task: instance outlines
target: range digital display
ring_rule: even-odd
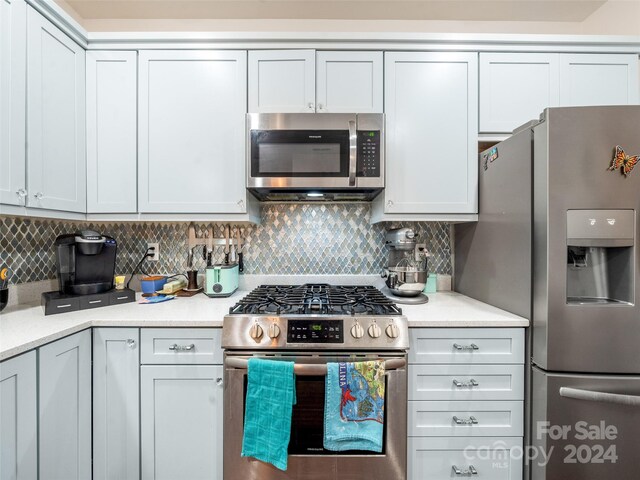
[[[327,320],[289,319],[287,330],[287,343],[343,343],[343,320]]]

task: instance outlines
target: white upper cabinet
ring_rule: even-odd
[[[385,53],[386,168],[386,189],[375,201],[372,216],[374,222],[384,220],[384,214],[475,214],[477,210],[477,136],[478,132],[477,65],[477,53],[432,53]]]
[[[137,108],[136,101],[137,79],[137,52],[117,51],[88,51],[86,59],[87,105],[87,213],[135,213],[137,208],[137,163]]]
[[[245,170],[246,78],[246,51],[143,51],[139,53],[138,178],[138,211],[144,213],[246,213],[247,201]]]
[[[638,78],[638,57],[634,54],[577,54],[573,55],[562,55],[560,69],[560,105],[565,106],[606,105],[616,105],[635,104],[639,103]]]
[[[318,51],[316,58],[316,75],[317,81],[316,90],[317,112],[340,113],[383,113],[383,52],[354,52],[332,51]]]
[[[249,52],[249,112],[257,113],[383,113],[383,52],[322,51],[306,50],[266,50]]]
[[[547,53],[480,53],[479,99],[480,103],[480,133],[510,132],[530,120],[537,119],[545,108],[559,105],[559,54]]]
[[[41,208],[77,212],[86,212],[85,69],[85,51],[49,21],[29,7],[27,17],[27,134],[28,150],[27,167],[28,189],[27,206]]]
[[[249,88],[248,94],[249,112],[256,113],[281,113],[285,112],[302,113],[315,111],[315,50],[263,50],[263,51],[249,51],[249,64],[248,68]]]
[[[22,0],[0,0],[0,173],[0,203],[15,205],[24,205],[26,193],[25,123],[26,99],[25,89],[26,85],[26,3]]]

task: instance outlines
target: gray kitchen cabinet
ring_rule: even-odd
[[[248,63],[248,107],[250,113],[383,113],[383,53],[374,51],[324,51],[304,50],[261,50],[249,52]]]
[[[135,328],[94,328],[93,333],[93,480],[132,480],[140,478],[139,392],[139,330]]]
[[[22,0],[0,1],[0,4],[0,86],[0,203],[11,205],[24,205],[26,194],[26,151],[25,147],[26,81],[26,3]]]
[[[222,467],[223,389],[222,385],[223,369],[221,365],[143,365],[141,369],[141,428],[142,480],[173,480],[178,479],[201,480],[222,480]]]
[[[560,106],[612,105],[636,104],[639,102],[638,81],[638,58],[636,54],[568,54],[561,55],[560,72]]]
[[[0,363],[0,480],[36,480],[38,468],[37,455],[37,394],[36,351],[31,351],[27,353]]]
[[[85,117],[85,51],[52,23],[29,6],[27,14],[27,133],[28,150],[27,155],[27,167],[28,187],[27,206],[48,209],[75,212],[86,212],[86,160]]]
[[[245,171],[246,51],[169,51],[156,50],[139,52],[138,143],[138,211],[142,213],[247,213],[247,199]]]
[[[87,119],[87,213],[136,213],[137,205],[137,53],[129,51],[88,51],[86,55]]]
[[[477,188],[478,168],[477,155],[478,111],[477,88],[478,80],[477,53],[455,53],[393,52],[385,54],[386,171],[386,188],[373,203],[372,218],[373,222],[384,221],[386,214],[404,214],[409,221],[411,214],[477,214]]]
[[[528,121],[536,119],[545,108],[559,106],[559,73],[560,55],[556,53],[479,53],[479,89],[480,115],[479,130],[484,133],[508,133]]]
[[[91,331],[85,330],[39,348],[39,475],[39,480],[85,480],[91,478]]]

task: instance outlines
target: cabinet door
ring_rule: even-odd
[[[262,51],[249,51],[248,82],[248,99],[249,113],[296,113],[315,112],[315,50],[264,50]]]
[[[32,207],[79,212],[86,212],[85,79],[85,51],[39,13],[29,7],[27,30],[27,97],[29,101],[27,107],[27,138],[29,146],[27,159],[28,195],[27,205]]]
[[[139,479],[139,347],[139,330],[135,328],[98,328],[93,331],[93,480],[128,480]]]
[[[480,92],[479,96],[480,106],[480,131],[488,133],[509,133],[527,121],[537,119],[545,108],[559,105],[559,55],[543,53],[480,53]]]
[[[246,51],[144,51],[139,54],[139,159],[138,171],[140,212],[177,213],[246,213],[245,143],[246,103]]]
[[[560,56],[560,106],[611,105],[638,104],[638,59],[636,54],[568,54]]]
[[[322,51],[316,53],[317,71],[316,95],[318,112],[339,113],[383,113],[383,52],[358,52]]]
[[[40,480],[85,480],[91,478],[91,331],[86,330],[39,348],[39,464]]]
[[[0,480],[37,480],[37,417],[36,354],[34,350],[18,357],[0,363]]]
[[[384,213],[477,213],[477,124],[478,120],[477,93],[477,53],[387,53],[385,57],[385,106],[387,131],[386,186],[384,194]]]
[[[172,480],[176,479],[203,480],[222,480],[222,447],[223,409],[222,366],[145,366],[141,367],[141,400],[142,480]]]
[[[25,142],[26,84],[26,3],[22,0],[0,0],[0,173],[0,203],[15,205],[23,205],[26,186],[25,178],[26,158]]]
[[[87,213],[135,213],[137,209],[137,116],[136,96],[137,84],[137,52],[113,51],[88,51],[87,56],[86,76],[87,88]]]

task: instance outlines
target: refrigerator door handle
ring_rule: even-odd
[[[640,407],[640,396],[622,394],[618,394],[580,389],[568,387],[560,387],[559,392],[560,396],[573,399],[589,401],[611,403],[636,407]]]

